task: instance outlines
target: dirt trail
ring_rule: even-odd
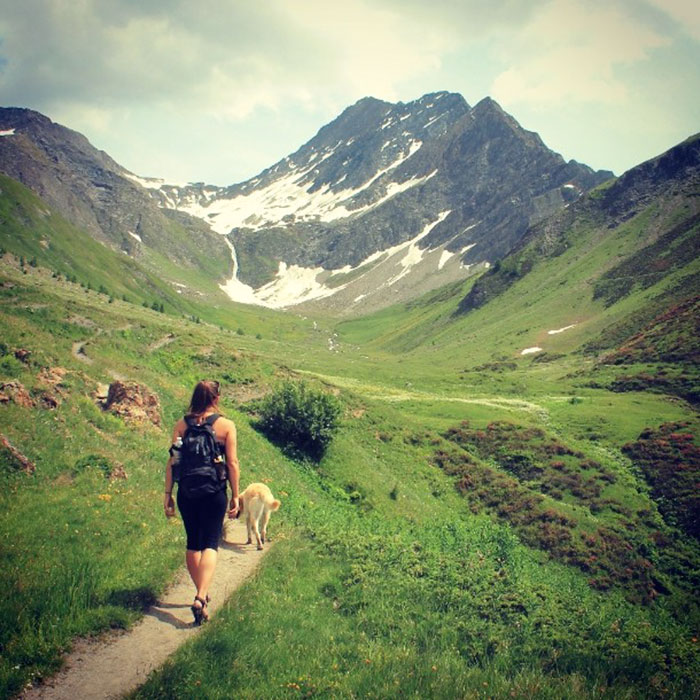
[[[22,696],[22,700],[103,700],[107,698],[118,698],[142,684],[152,670],[156,669],[184,642],[200,629],[192,626],[192,614],[190,608],[194,593],[193,584],[185,570],[171,587],[146,613],[143,619],[131,630],[106,641],[82,640],[76,643],[72,652],[66,659],[66,667],[43,685],[30,689]],[[219,549],[219,560],[211,591],[210,613],[215,615],[218,607],[254,572],[265,552],[257,551],[254,545],[244,545],[247,536],[244,522],[236,521],[227,526],[227,539]]]
[[[175,341],[177,337],[174,333],[170,333],[165,336],[157,341],[150,344],[147,348],[148,352],[152,352],[161,348]]]
[[[74,357],[79,360],[88,364],[92,364],[93,360],[87,356],[85,350],[85,346],[88,341],[77,341],[73,343],[71,352]]]

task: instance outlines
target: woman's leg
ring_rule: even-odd
[[[214,574],[218,557],[218,548],[223,522],[227,507],[227,499],[225,489],[206,499],[206,503],[202,503],[199,512],[199,536],[197,551],[188,552],[188,571],[190,560],[192,564],[191,575],[197,589],[196,596],[203,600],[208,600],[208,593]],[[195,600],[195,606],[198,607],[202,604]]]
[[[199,570],[202,555],[202,551],[186,549],[186,565],[191,578],[196,588],[198,588],[200,579]]]
[[[182,495],[178,489],[177,502],[183,521],[186,533],[187,544],[186,547],[186,566],[192,580],[196,589],[198,589],[200,579],[199,570],[203,547],[201,540],[201,509],[198,505],[197,501],[191,501]]]
[[[213,578],[218,556],[217,549],[207,548],[201,552],[197,571],[198,580],[194,581],[197,588],[197,596],[206,601],[211,582]]]

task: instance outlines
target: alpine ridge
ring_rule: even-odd
[[[448,283],[460,282],[506,256],[531,226],[562,209],[613,174],[570,161],[549,150],[536,133],[525,130],[490,97],[471,107],[459,93],[435,92],[408,103],[391,103],[367,96],[350,106],[299,149],[248,181],[223,187],[201,183],[175,185],[135,175],[92,146],[85,137],[29,109],[0,109],[0,171],[30,188],[69,221],[109,247],[149,264],[153,270],[169,268],[169,283],[182,289],[187,276],[177,279],[177,269],[195,268],[236,302],[305,311],[322,310],[337,315],[357,315],[414,298]]]
[[[198,219],[176,211],[169,211],[158,207],[141,185],[133,181],[133,176],[103,151],[98,150],[81,134],[56,123],[38,112],[23,108],[0,108],[0,172],[18,181],[36,194],[52,209],[108,247],[144,262],[163,274],[163,259],[185,269],[199,269],[214,282],[224,280],[230,273],[230,253],[225,242]]]
[[[340,314],[364,312],[411,298],[449,282],[461,280],[507,254],[530,226],[569,204],[596,185],[612,177],[612,172],[593,170],[574,161],[567,162],[546,147],[537,134],[525,130],[493,100],[487,97],[471,108],[461,95],[438,91],[406,104],[394,104],[368,97],[349,107],[295,152],[246,182],[226,187],[195,184],[182,187],[139,178],[162,207],[180,210],[207,221],[213,230],[227,236],[235,248],[235,274],[227,289],[232,299],[275,307],[323,308]]]

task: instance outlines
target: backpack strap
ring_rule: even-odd
[[[184,418],[185,423],[188,427],[204,425],[214,426],[213,425],[220,416],[220,414],[213,414],[208,416],[206,420],[202,423],[197,423],[195,416],[185,415]]]

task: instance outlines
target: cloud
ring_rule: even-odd
[[[628,98],[628,88],[623,78],[617,74],[620,67],[647,60],[653,50],[669,44],[669,39],[624,10],[623,6],[578,0],[554,0],[533,18],[521,31],[515,40],[504,52],[504,59],[510,66],[494,79],[491,90],[493,97],[507,106],[524,102],[544,109],[574,101],[579,103],[592,102],[614,105],[624,103]]]
[[[700,4],[694,0],[648,0],[651,5],[667,15],[685,32],[696,40],[700,40]]]
[[[319,0],[289,0],[283,3],[255,3],[230,0],[170,1],[140,3],[129,0],[25,0],[21,3],[7,3],[0,21],[0,54],[8,63],[0,72],[0,88],[5,100],[42,107],[72,103],[98,105],[103,108],[133,101],[201,109],[226,118],[244,118],[259,107],[278,108],[290,99],[313,102],[317,94],[336,95],[352,93],[359,97],[371,92],[391,97],[400,82],[436,68],[451,40],[442,33],[433,31],[391,2],[384,5],[362,0],[347,0],[340,11],[337,5]]]
[[[127,166],[143,173],[186,179],[188,162],[199,164],[191,176],[226,181],[234,172],[248,175],[271,164],[265,158],[285,156],[348,105],[367,94],[390,101],[414,99],[424,92],[445,89],[461,92],[472,103],[489,93],[517,116],[534,116],[528,126],[538,128],[548,120],[581,120],[581,113],[635,111],[665,127],[676,119],[675,135],[697,121],[697,37],[700,32],[697,3],[675,0],[423,0],[269,0],[261,2],[234,0],[0,0],[0,94],[3,104],[32,107],[80,131]],[[665,53],[652,72],[643,70],[656,58]]]

